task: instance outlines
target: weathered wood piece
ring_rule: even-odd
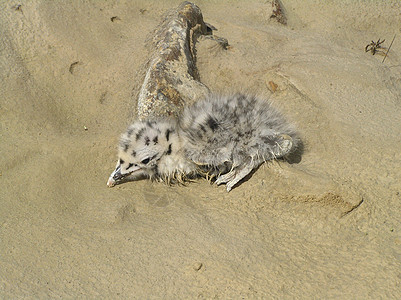
[[[202,14],[200,8],[194,4],[189,2],[184,2],[175,9],[169,12],[165,15],[163,20],[148,42],[148,47],[154,51],[149,60],[147,73],[139,95],[137,111],[139,119],[144,119],[162,116],[169,116],[176,117],[185,105],[193,103],[200,98],[204,97],[209,93],[209,89],[199,81],[199,75],[196,66],[195,44],[198,36],[210,33],[211,29],[204,23]]]

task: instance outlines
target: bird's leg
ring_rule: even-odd
[[[251,172],[256,166],[255,166],[252,164],[248,165],[246,165],[241,167],[237,167],[235,177],[226,184],[226,187],[228,193],[235,185],[236,184]]]
[[[234,178],[235,178],[236,173],[236,169],[232,169],[231,171],[222,175],[218,176],[218,177],[215,182],[216,186],[217,185],[223,184],[228,182]]]
[[[225,174],[219,176],[215,182],[218,185],[225,183],[226,183],[226,188],[228,193],[240,180],[241,180],[246,176],[255,168],[260,164],[253,160],[254,159],[249,158],[249,162],[233,168],[231,171]]]

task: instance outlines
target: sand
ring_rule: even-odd
[[[32,0],[24,2],[0,1],[0,298],[163,298],[168,299],[187,298],[276,298],[401,299],[401,5],[399,1],[312,1],[282,0],[289,24],[282,25],[269,18],[269,1],[194,1],[202,10],[205,21],[216,27],[215,34],[228,39],[230,46],[226,51],[208,39],[201,39],[197,45],[197,62],[202,82],[215,92],[246,91],[272,98],[274,102],[299,129],[305,145],[302,157],[292,164],[283,161],[267,164],[230,193],[201,179],[186,186],[170,186],[144,181],[123,184],[111,189],[105,184],[115,164],[117,142],[120,134],[135,116],[136,99],[142,82],[148,53],[144,41],[157,25],[166,9],[177,6],[180,1],[81,1],[69,2]],[[372,40],[384,39],[387,47],[395,34],[396,38],[384,63],[383,56],[365,53],[364,47]]]

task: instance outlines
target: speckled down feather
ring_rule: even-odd
[[[279,111],[274,108],[268,100],[241,94],[229,96],[219,96],[213,95],[190,106],[185,108],[177,121],[161,119],[134,122],[122,136],[119,147],[119,159],[115,170],[109,178],[108,185],[113,186],[123,179],[132,180],[141,177],[148,177],[165,181],[182,181],[187,177],[191,177],[201,174],[207,174],[216,178],[215,184],[225,184],[229,192],[238,182],[265,161],[282,157],[287,155],[296,149],[300,141],[294,127],[287,122]]]

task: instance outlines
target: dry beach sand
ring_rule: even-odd
[[[178,6],[179,1],[78,1],[70,2],[33,0],[24,2],[0,1],[0,298],[269,298],[401,299],[401,3],[397,1],[318,1],[282,0],[288,23],[283,25],[270,18],[270,1],[194,1],[202,10],[205,21],[218,29],[214,33],[229,40],[230,47],[225,51],[210,40],[202,38],[197,45],[197,62],[202,82],[214,91],[249,91],[267,97],[271,93],[275,103],[299,129],[305,144],[303,158],[295,163],[275,162],[260,168],[253,176],[229,193],[202,180],[181,187],[141,181],[107,188],[106,181],[115,164],[117,138],[135,116],[136,100],[144,75],[144,66],[148,53],[144,41],[167,9]],[[364,47],[372,40],[387,39],[383,45],[388,47],[395,33],[396,37],[385,63],[382,56],[365,53]]]

